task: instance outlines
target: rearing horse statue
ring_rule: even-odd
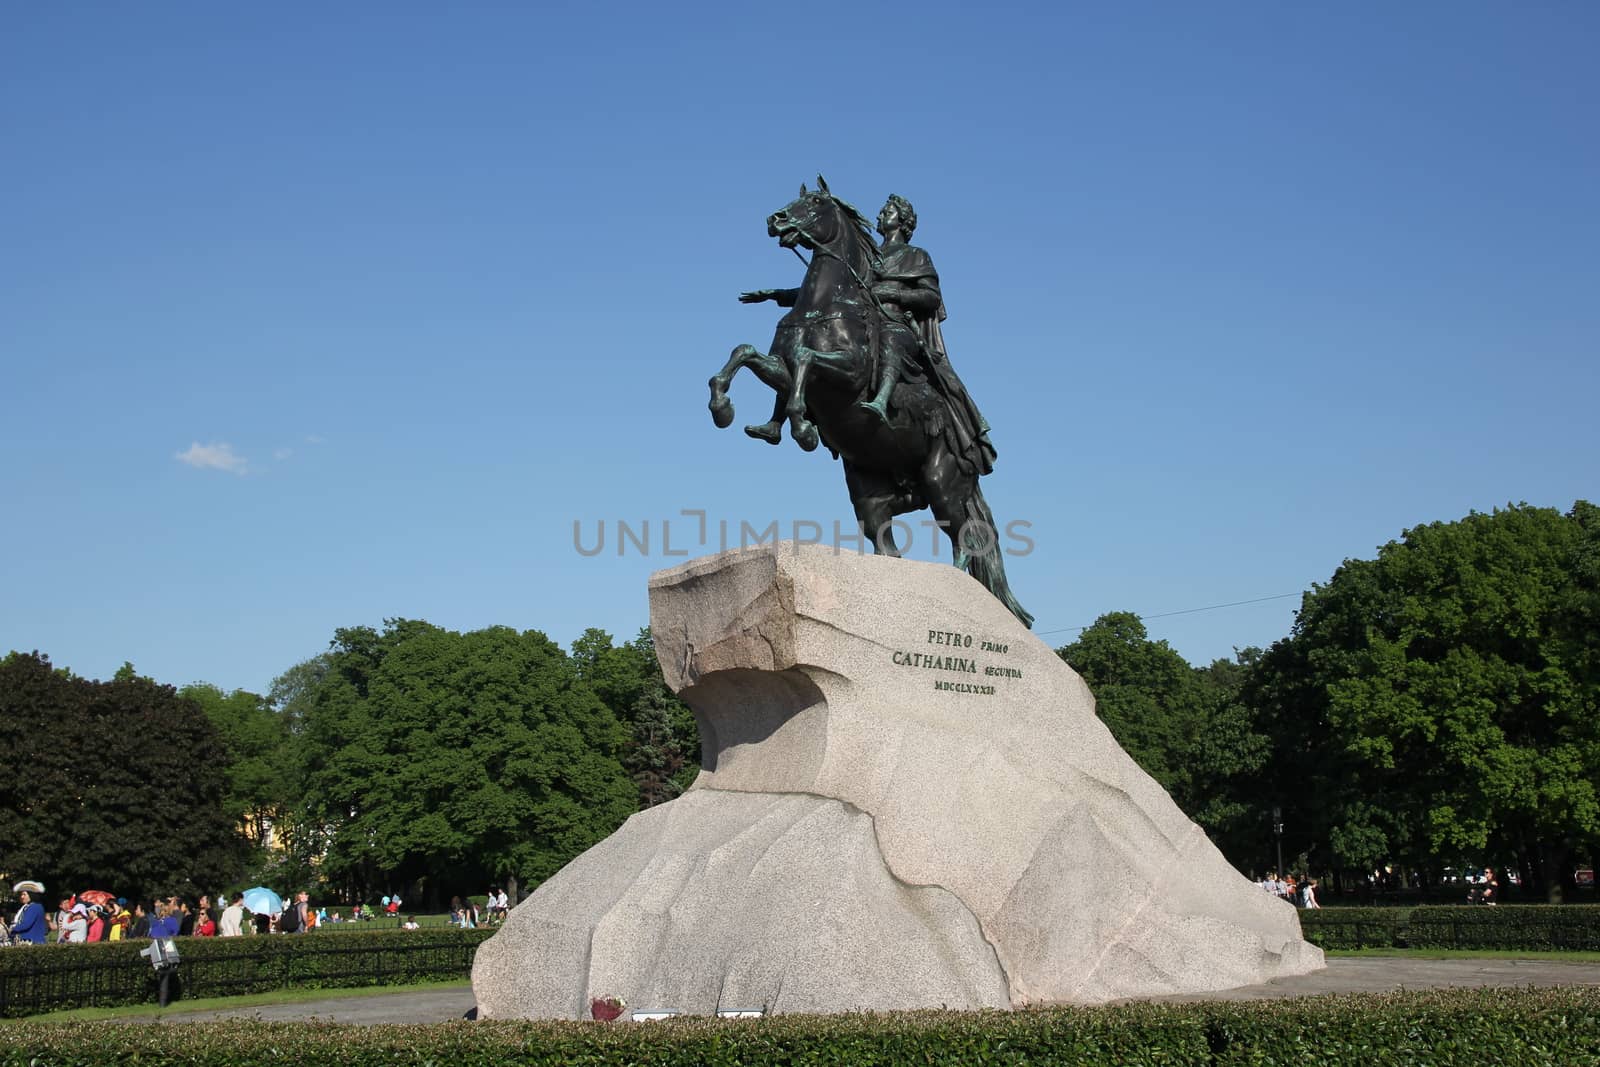
[[[785,422],[800,448],[811,452],[821,443],[842,460],[849,494],[862,532],[876,553],[899,557],[892,518],[928,507],[952,541],[954,563],[985,585],[1023,624],[1031,627],[1032,618],[1009,590],[995,522],[978,483],[988,466],[970,437],[960,432],[950,396],[939,375],[909,369],[893,387],[887,419],[863,404],[877,379],[884,325],[893,314],[872,294],[882,266],[870,225],[857,209],[832,195],[821,178],[816,192],[801,186],[799,197],[767,219],[768,231],[784,248],[808,248],[813,254],[798,290],[764,290],[741,298],[749,302],[770,298],[791,309],[779,322],[768,354],[746,343],[735,347],[723,368],[710,379],[710,410],[717,427],[731,426],[735,412],[726,390],[739,368],[748,367],[777,394],[773,415],[766,424],[746,427],[746,434],[772,444],[779,444]]]

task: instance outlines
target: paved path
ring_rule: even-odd
[[[1454,987],[1502,987],[1600,985],[1600,963],[1572,963],[1538,959],[1423,959],[1392,957],[1329,957],[1326,970],[1311,974],[1274,980],[1262,984],[1200,995],[1180,995],[1150,999],[1172,1002],[1265,1000],[1336,993],[1383,992]]]
[[[1347,992],[1380,992],[1450,987],[1600,985],[1600,963],[1568,963],[1544,960],[1483,959],[1436,960],[1375,957],[1331,958],[1325,971],[1217,993],[1152,998],[1171,1002],[1260,1000]],[[164,1022],[189,1022],[239,1018],[272,1021],[327,1021],[356,1024],[441,1022],[460,1018],[475,1002],[470,987],[400,992],[344,999],[329,999],[247,1008],[186,1012],[176,1005],[159,1017]]]

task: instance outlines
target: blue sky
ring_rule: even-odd
[[[106,677],[126,659],[157,679],[255,689],[327,644],[335,628],[406,615],[460,630],[505,623],[568,642],[590,625],[627,637],[647,621],[645,578],[674,559],[576,553],[572,523],[653,523],[693,508],[733,523],[851,518],[837,463],[712,427],[703,384],[736,343],[769,346],[776,312],[735,302],[741,289],[797,284],[800,265],[766,236],[763,219],[818,174],[871,214],[890,191],[912,199],[945,289],[951,357],[992,425],[1000,462],[984,488],[999,519],[1031,522],[1036,550],[1010,562],[1012,584],[1052,645],[1110,609],[1156,614],[1302,591],[1411,526],[1521,501],[1560,508],[1598,496],[1600,144],[1600,6],[1573,4],[1013,5],[144,4],[12,5],[0,43],[0,364],[3,374],[0,648],[38,649],[85,676]],[[1287,634],[1293,598],[1151,620],[1150,629],[1197,663]],[[750,377],[733,389],[741,423],[766,417],[771,393]]]

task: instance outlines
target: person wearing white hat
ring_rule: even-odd
[[[43,906],[32,899],[31,891],[24,889],[19,892],[20,907],[12,923],[11,935],[14,940],[24,941],[34,944],[42,944],[46,941],[47,925]]]
[[[58,943],[82,943],[87,941],[87,909],[81,902],[72,906],[66,920],[60,924]]]

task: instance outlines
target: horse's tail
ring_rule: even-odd
[[[964,520],[957,539],[957,551],[966,557],[965,568],[969,574],[980,582],[1030,630],[1034,617],[1022,607],[1009,588],[999,544],[999,534],[991,512],[975,479],[973,488],[964,505]]]

